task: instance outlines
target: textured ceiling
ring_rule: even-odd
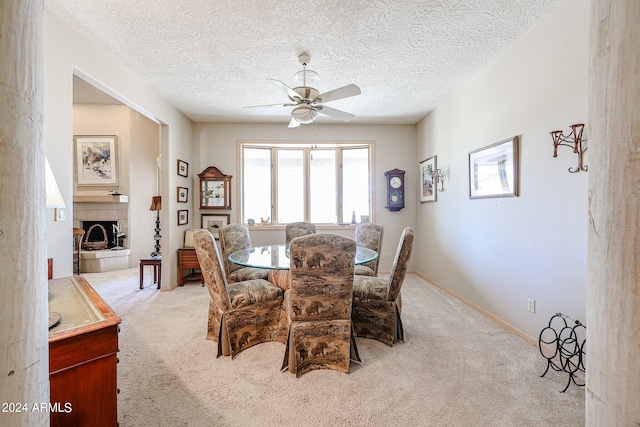
[[[321,78],[312,85],[322,92],[353,83],[361,87],[362,95],[326,104],[357,115],[352,123],[383,123],[414,124],[481,69],[533,25],[553,10],[562,0],[196,0],[44,0],[46,6],[96,45],[111,53],[124,65],[147,82],[160,95],[194,121],[238,122],[289,122],[290,107],[258,108],[247,109],[242,106],[287,102],[286,95],[264,79],[278,79],[292,87],[300,84],[293,75],[302,69],[296,58],[305,50],[312,56],[308,68],[317,72]],[[317,122],[336,122],[322,114]]]

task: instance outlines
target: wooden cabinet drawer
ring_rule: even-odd
[[[181,268],[200,268],[195,249],[179,249],[179,262]]]
[[[118,337],[117,324],[109,327],[85,333],[81,335],[73,336],[62,340],[49,343],[49,354],[50,352],[49,365],[50,373],[54,373],[60,370],[74,366],[100,357],[109,354],[115,354],[118,350]]]

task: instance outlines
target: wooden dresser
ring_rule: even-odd
[[[116,373],[118,345],[118,337],[120,318],[80,275],[49,281],[49,311],[61,313],[61,322],[49,331],[50,399],[52,407],[56,405],[59,410],[50,413],[50,426],[117,426],[117,380]]]
[[[192,270],[196,269],[200,269],[200,267],[195,250],[195,248],[190,248],[186,247],[178,249],[178,285],[181,286],[183,285],[185,281],[192,280],[200,280],[203,284],[201,273],[197,273]],[[184,269],[191,269],[191,273],[185,276]]]

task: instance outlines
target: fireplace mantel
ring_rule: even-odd
[[[98,194],[74,194],[73,199],[74,203],[128,203],[128,196],[124,195]]]

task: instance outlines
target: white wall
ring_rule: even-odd
[[[585,123],[587,116],[587,92],[589,3],[578,0],[568,0],[545,21],[530,31],[454,95],[448,99],[418,124],[418,152],[421,159],[437,154],[438,166],[446,170],[445,193],[440,193],[437,203],[419,204],[417,211],[417,268],[421,273],[536,339],[552,314],[561,312],[585,321],[587,194],[587,176],[585,172],[571,174],[566,170],[577,165],[577,156],[568,148],[560,148],[558,158],[552,158],[553,148],[549,131],[561,129],[567,131],[572,123]],[[468,199],[468,152],[515,135],[521,136],[520,171],[520,198]],[[528,297],[536,299],[536,314],[527,311]]]
[[[231,223],[240,222],[238,182],[237,141],[324,141],[328,140],[351,141],[373,141],[375,145],[374,172],[375,180],[374,186],[375,212],[373,220],[383,225],[385,230],[382,252],[387,252],[387,259],[381,260],[379,271],[389,271],[391,267],[400,236],[404,227],[415,226],[415,220],[417,189],[417,166],[415,155],[416,127],[412,125],[350,125],[346,124],[332,125],[327,124],[305,125],[290,130],[286,124],[223,124],[197,123],[194,127],[196,157],[199,161],[195,164],[193,187],[197,189],[199,184],[197,175],[209,166],[215,166],[224,173],[232,176],[232,210],[219,213],[231,213]],[[384,208],[386,199],[386,188],[384,171],[396,168],[405,170],[406,207],[398,212],[390,212]],[[280,227],[264,229],[256,228],[251,229],[252,244],[265,244],[284,241],[284,231]],[[194,220],[193,227],[200,227],[200,212],[197,197],[194,197],[193,210],[198,213]],[[330,230],[353,238],[354,230],[335,229]],[[205,213],[217,213],[211,210]]]
[[[67,217],[72,219],[73,181],[73,74],[77,73],[129,106],[162,125],[161,137],[162,167],[163,230],[162,237],[163,261],[163,287],[175,287],[177,283],[177,249],[183,245],[183,231],[168,225],[177,223],[176,186],[185,184],[176,174],[177,158],[191,163],[193,152],[192,122],[150,89],[148,85],[117,62],[109,53],[101,51],[87,41],[60,19],[45,6],[44,15],[45,124],[46,153],[68,209]],[[53,222],[53,211],[49,209],[46,240],[49,257],[54,257],[54,277],[63,277],[72,275],[72,221]]]

